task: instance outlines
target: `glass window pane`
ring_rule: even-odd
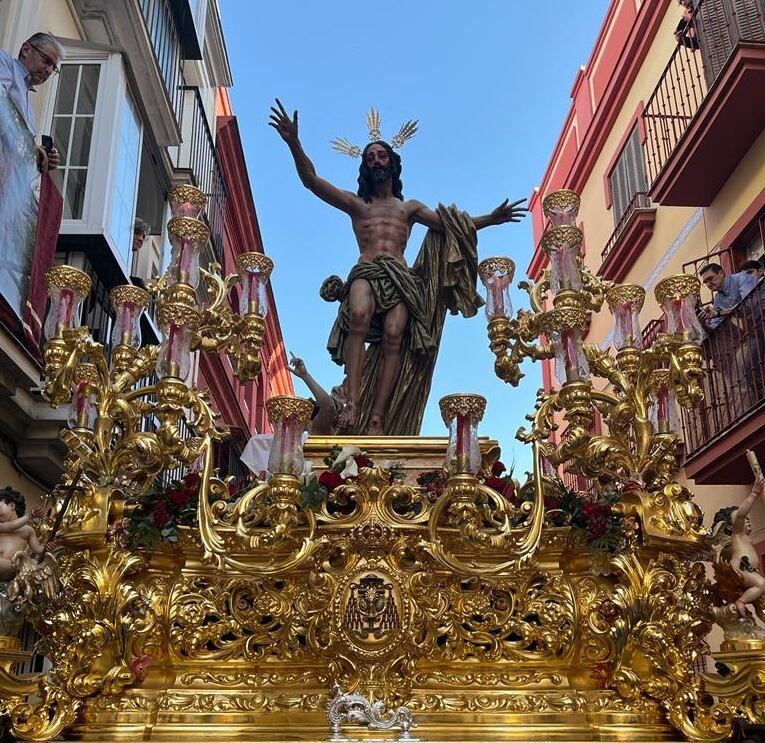
[[[93,119],[90,117],[76,117],[74,120],[74,130],[72,140],[72,147],[68,164],[72,166],[87,166],[89,163],[89,156],[93,125]]]
[[[64,218],[73,219],[82,219],[87,173],[87,169],[69,169],[68,174],[65,201]]]
[[[137,189],[141,139],[141,122],[131,98],[128,93],[123,101],[120,120],[118,160],[116,166],[110,230],[112,238],[124,262],[126,268],[130,269],[132,261],[132,232]]]
[[[72,119],[68,117],[55,116],[54,118],[52,131],[51,135],[54,141],[54,143],[60,154],[62,167],[68,165],[69,139]]]
[[[56,101],[54,109],[56,113],[72,113],[73,109],[79,69],[80,65],[72,64],[63,64],[61,68]]]
[[[82,71],[79,94],[77,102],[77,114],[93,114],[95,111],[95,106],[100,70],[100,65],[91,65],[82,65]]]

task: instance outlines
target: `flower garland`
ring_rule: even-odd
[[[622,514],[613,508],[619,501],[619,493],[616,489],[595,495],[584,494],[567,488],[561,479],[555,479],[554,494],[545,495],[545,525],[551,527],[570,526],[574,535],[590,550],[612,553],[622,548],[625,542],[625,532],[630,526]],[[524,488],[521,496],[511,468],[509,472],[501,461],[495,461],[492,466],[489,475],[482,480],[484,484],[504,497],[516,508],[533,499],[533,494],[529,488]],[[417,477],[417,482],[432,503],[445,492],[448,483],[448,474],[442,469],[422,471]]]
[[[130,507],[127,514],[124,518],[108,527],[107,539],[124,548],[151,548],[163,541],[173,544],[177,542],[179,533],[178,526],[195,526],[197,522],[197,513],[200,479],[199,473],[193,471],[188,473],[181,479],[174,479],[168,484],[156,484],[145,493],[129,500]],[[234,499],[238,492],[238,486],[232,481],[229,485],[229,496]]]

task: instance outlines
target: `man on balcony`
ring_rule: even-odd
[[[700,270],[699,275],[702,281],[714,294],[713,302],[702,309],[701,316],[709,330],[713,329],[719,326],[727,315],[731,314],[736,306],[757,286],[757,279],[748,273],[743,271],[727,275],[719,264],[709,263]]]
[[[37,32],[21,45],[17,59],[13,59],[6,51],[0,49],[0,97],[11,103],[31,135],[36,136],[34,114],[29,101],[29,92],[36,92],[34,86],[46,82],[52,75],[59,72],[59,63],[63,53],[61,45],[51,34]],[[47,149],[37,147],[37,166],[41,173],[56,168],[61,161],[55,146]]]
[[[762,392],[762,361],[765,348],[763,344],[763,317],[761,297],[756,295],[739,307],[758,285],[758,279],[745,270],[727,276],[719,264],[711,263],[704,266],[699,273],[703,282],[714,294],[713,302],[702,309],[701,316],[709,330],[713,332],[705,344],[705,352],[727,379],[727,388],[732,392],[731,406],[740,414],[760,399]],[[719,327],[727,316],[732,316],[730,321],[723,327]]]

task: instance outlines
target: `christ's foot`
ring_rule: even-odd
[[[743,601],[739,600],[735,602],[736,608],[741,617],[746,619],[748,616],[746,605]]]
[[[341,430],[355,427],[358,421],[358,414],[357,403],[349,399],[338,416],[338,428]]]
[[[383,436],[383,431],[382,424],[380,415],[372,415],[367,426],[366,435],[371,436]]]

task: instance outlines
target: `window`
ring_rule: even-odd
[[[141,148],[141,122],[129,92],[126,90],[121,106],[117,152],[116,172],[110,224],[110,233],[118,253],[127,268],[131,269],[132,257],[133,227],[138,183]]]
[[[64,197],[64,210],[61,228],[62,234],[103,236],[121,272],[128,277],[132,261],[132,225],[135,217],[143,133],[142,119],[129,89],[124,62],[121,54],[95,49],[78,47],[68,50],[61,74],[57,78],[41,130],[50,130],[62,155],[62,167],[52,173]]]
[[[761,260],[765,251],[765,213],[760,213],[744,231],[740,236],[736,238],[731,247],[736,254],[736,256],[742,260]]]
[[[62,65],[53,113],[52,136],[61,156],[61,167],[51,173],[64,198],[63,219],[82,219],[89,171],[91,147],[101,64],[66,64]]]
[[[620,221],[627,211],[636,194],[645,194],[648,190],[643,153],[637,123],[632,131],[616,164],[609,177],[609,182],[612,198],[614,223],[617,227]]]

